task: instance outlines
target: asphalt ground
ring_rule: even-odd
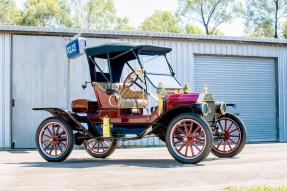
[[[35,150],[22,150],[0,151],[0,190],[25,190],[34,191],[45,190],[49,191],[64,190],[78,191],[83,190],[130,190],[134,191],[149,190],[155,191],[160,190],[223,190],[227,187],[248,187],[268,185],[269,186],[287,186],[287,144],[274,143],[272,144],[248,144],[239,156],[228,159],[218,158],[210,154],[207,159],[196,165],[185,165],[175,161],[170,155],[165,147],[155,148],[137,148],[117,149],[114,154],[107,159],[93,159],[83,150],[74,150],[70,156],[66,161],[58,163],[49,163],[43,160]]]

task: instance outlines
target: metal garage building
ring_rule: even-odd
[[[29,27],[7,26],[0,26],[0,148],[34,148],[34,137],[36,126],[49,114],[42,112],[33,112],[31,108],[53,106],[65,108],[69,108],[70,101],[77,98],[94,98],[91,89],[82,90],[81,86],[84,81],[89,81],[88,68],[86,57],[84,56],[72,61],[69,70],[65,50],[65,45],[69,37],[81,32],[87,39],[88,46],[113,40],[171,47],[173,51],[168,56],[180,82],[190,84],[193,91],[201,91],[205,83],[218,100],[237,103],[238,108],[232,112],[238,113],[247,126],[249,142],[260,142],[264,141],[281,142],[287,142],[287,107],[286,103],[287,73],[287,41],[283,40],[252,38],[172,34],[137,32],[100,31],[88,30],[79,31],[74,29],[52,29]],[[158,139],[150,138],[138,141],[125,143],[139,145],[158,145],[162,144]],[[69,91],[68,82],[71,86]]]

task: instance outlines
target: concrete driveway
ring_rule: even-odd
[[[249,187],[256,185],[287,186],[287,144],[254,144],[247,146],[239,156],[231,159],[221,159],[211,155],[204,161],[196,165],[183,165],[173,160],[165,147],[161,148],[143,148],[119,149],[108,159],[101,160],[92,158],[83,150],[74,150],[69,158],[65,162],[59,163],[49,163],[44,161],[36,151],[27,151],[23,150],[15,151],[0,151],[0,190],[27,190],[31,191],[46,190],[52,191],[57,190],[137,190],[150,190],[154,191],[159,190],[222,190],[226,187],[230,186]]]

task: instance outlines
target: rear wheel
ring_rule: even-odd
[[[94,139],[88,139],[90,140],[85,140],[84,145],[85,150],[86,150],[89,155],[95,158],[105,158],[111,155],[115,150],[117,146],[117,142],[109,139],[104,139],[100,140]]]
[[[210,129],[206,121],[199,116],[191,113],[183,113],[172,120],[168,127],[166,135],[166,142],[168,150],[173,157],[178,161],[184,163],[190,164],[194,164],[199,162],[206,158],[210,152],[212,147],[212,134]]]
[[[212,151],[213,154],[219,157],[232,157],[240,153],[244,147],[246,143],[246,131],[245,127],[243,123],[238,117],[233,114],[229,113],[226,113],[226,114],[222,116],[217,120],[216,125],[217,132],[215,132],[214,138],[214,142],[213,146]]]
[[[41,123],[36,132],[36,146],[38,151],[42,157],[46,160],[50,162],[59,162],[64,160],[69,156],[73,149],[74,143],[74,137],[72,129],[66,122],[58,118],[56,118],[52,117],[45,120]]]

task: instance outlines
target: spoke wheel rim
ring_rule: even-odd
[[[42,152],[44,154],[49,157],[54,158],[55,158],[59,157],[63,155],[67,149],[68,145],[68,135],[67,131],[64,127],[64,126],[57,122],[50,122],[46,124],[45,124],[41,130],[40,132],[39,141],[39,145]]]
[[[171,146],[174,152],[180,157],[186,159],[193,159],[197,157],[202,154],[206,147],[207,141],[207,136],[205,131],[203,127],[196,121],[192,119],[183,119],[179,121],[172,127],[170,138],[170,140]]]
[[[224,153],[225,154],[230,153],[237,149],[241,141],[241,131],[237,123],[233,120],[229,118],[222,118],[217,121],[216,126],[221,133],[223,133],[223,135],[215,140],[213,145],[213,149],[218,152],[220,153]]]
[[[94,139],[90,139],[85,141],[86,143],[86,148],[90,151],[95,154],[104,154],[106,153],[111,149],[112,145],[112,141],[107,139],[100,140]]]

